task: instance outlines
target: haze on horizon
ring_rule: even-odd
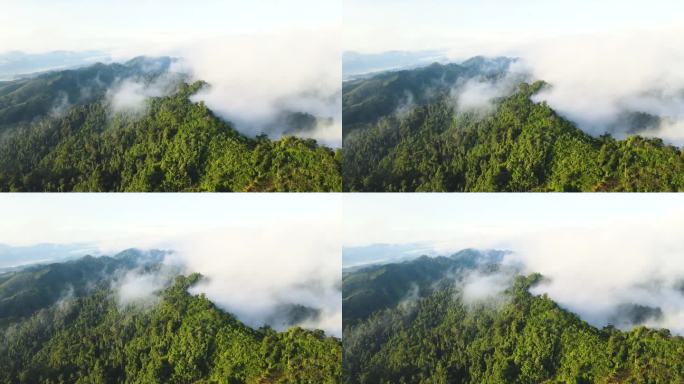
[[[684,12],[684,4],[674,0],[658,0],[647,3],[637,0],[604,0],[600,1],[582,0],[561,0],[552,2],[537,0],[524,0],[513,2],[502,0],[465,1],[433,0],[422,1],[408,0],[376,0],[371,2],[360,0],[347,0],[344,4],[344,50],[365,53],[378,53],[397,50],[402,51],[440,50],[463,51],[462,57],[485,53],[488,47],[503,47],[571,35],[590,35],[604,33],[620,34],[625,31],[659,30],[680,26],[681,16]]]

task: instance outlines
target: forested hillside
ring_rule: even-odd
[[[190,101],[190,97],[206,85],[202,82],[187,83],[183,75],[165,83],[175,85],[169,95],[149,98],[142,109],[134,114],[115,110],[105,95],[111,84],[129,75],[146,84],[167,75],[164,71],[169,62],[150,62],[140,59],[126,64],[97,65],[83,69],[46,74],[39,77],[0,84],[0,190],[7,191],[341,191],[341,153],[317,144],[314,140],[287,136],[274,141],[264,136],[251,138],[241,134],[229,123],[219,118],[203,104]],[[292,124],[306,120],[310,126],[313,117],[300,113],[283,120],[283,125],[290,131],[298,131]],[[59,111],[55,111],[55,100],[65,100]]]
[[[345,276],[343,290],[346,305],[351,296],[365,291],[368,310],[361,315],[345,313],[345,317],[356,315],[356,321],[344,324],[344,383],[684,383],[684,338],[671,335],[668,330],[654,330],[639,326],[629,331],[621,331],[611,326],[597,329],[559,306],[545,295],[534,296],[528,290],[543,279],[541,275],[516,276],[507,289],[497,296],[476,301],[464,299],[463,277],[467,275],[467,267],[455,265],[445,268],[448,258],[431,259],[424,258],[398,266],[387,266],[358,271]],[[377,289],[374,282],[379,274],[384,281],[412,282],[417,288],[389,307],[385,305],[386,292]],[[441,277],[426,283],[424,270],[429,266],[436,271],[442,269]],[[491,265],[484,269],[481,264],[477,269],[481,272],[495,273],[497,269]],[[413,265],[417,267],[413,274],[409,268]],[[355,281],[353,288],[348,285],[350,280]]]
[[[159,272],[163,258],[166,252],[156,250],[145,252],[132,249],[120,253],[112,257],[95,257],[89,256],[59,263],[39,264],[34,266],[18,267],[16,271],[0,273],[0,326],[5,325],[53,305],[66,296],[82,296],[87,295],[93,286],[112,283],[112,281],[127,272],[136,269],[142,272]]]
[[[344,137],[343,177],[345,190],[353,191],[684,191],[684,155],[679,148],[665,144],[660,139],[631,136],[621,141],[607,135],[592,137],[558,115],[545,103],[534,102],[531,97],[546,85],[542,82],[520,83],[515,93],[493,100],[494,111],[483,116],[479,111],[460,111],[447,85],[441,79],[455,76],[462,81],[479,76],[483,79],[501,77],[502,66],[494,65],[495,71],[483,69],[485,75],[472,75],[473,67],[435,64],[426,68],[379,75],[372,78],[350,82],[343,87]],[[442,74],[435,86],[434,76],[425,81],[426,73]],[[401,104],[406,94],[414,95],[407,107]],[[646,122],[653,120],[652,116],[633,116]]]
[[[467,248],[448,257],[429,257],[425,256],[406,262],[371,266],[352,272],[343,274],[343,322],[345,326],[352,325],[376,311],[394,307],[414,290],[416,293],[430,289],[436,281],[440,281],[447,275],[452,275],[474,270],[491,271],[497,269],[505,252],[496,250],[482,251]]]
[[[115,63],[106,65],[101,63],[78,69],[48,72],[34,76],[29,76],[13,81],[0,81],[0,133],[4,132],[13,127],[28,124],[50,115],[55,116],[62,114],[71,106],[86,104],[105,97],[108,90],[118,82],[127,79],[135,79],[142,82],[150,82],[163,76],[169,75],[168,71],[174,60],[168,57],[153,58],[143,57],[138,57],[124,63]],[[180,74],[175,74],[173,80],[180,81],[185,77]]]
[[[36,296],[45,296],[45,301],[31,310],[18,307],[14,314],[3,313],[0,325],[0,383],[303,383],[338,383],[341,375],[341,344],[339,340],[325,335],[322,331],[310,331],[295,327],[281,333],[268,328],[252,329],[217,307],[203,295],[193,296],[187,290],[201,279],[201,275],[178,276],[158,292],[149,294],[155,298],[152,302],[121,302],[115,293],[116,287],[112,282],[113,272],[144,268],[155,268],[155,253],[144,257],[138,252],[130,251],[117,257],[87,258],[67,263],[33,267],[27,270],[0,275],[0,293],[3,303],[8,300],[18,302]],[[63,295],[55,300],[53,292]],[[72,287],[65,296],[64,288]]]

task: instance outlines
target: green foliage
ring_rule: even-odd
[[[174,284],[160,293],[160,302],[151,308],[133,305],[121,306],[107,285],[99,285],[90,293],[41,310],[20,321],[14,322],[0,329],[0,383],[301,383],[338,383],[341,376],[341,345],[338,339],[326,337],[322,331],[312,331],[296,328],[280,333],[267,328],[256,330],[246,326],[230,315],[220,310],[203,295],[193,296],[186,290],[201,278],[195,274],[187,277],[178,276]]]
[[[50,307],[65,297],[82,296],[87,294],[92,286],[109,281],[119,273],[137,268],[141,271],[158,271],[164,252],[160,251],[154,251],[144,252],[132,249],[122,252],[112,257],[95,257],[89,256],[66,262],[32,266],[16,271],[0,274],[0,326],[32,314],[39,310]]]
[[[193,103],[188,98],[205,84],[198,82],[193,84],[182,84],[177,92],[170,96],[151,99],[142,115],[113,114],[106,102],[99,101],[74,107],[63,117],[58,119],[46,118],[11,135],[0,143],[0,190],[6,191],[341,191],[340,154],[326,147],[318,146],[314,140],[288,137],[275,141],[262,137],[252,139],[242,135],[216,116],[202,103]]]
[[[93,102],[105,96],[108,89],[118,81],[127,78],[135,78],[140,81],[149,81],[161,75],[168,70],[173,59],[166,57],[156,58],[138,57],[124,63],[115,63],[106,65],[99,63],[83,68],[45,73],[37,76],[6,82],[0,82],[0,132],[16,126],[28,124],[42,117],[62,114],[67,107],[74,105],[81,105]]]
[[[626,333],[608,326],[600,331],[561,308],[546,296],[532,296],[528,289],[542,278],[538,275],[517,278],[514,285],[505,293],[505,302],[495,304],[484,302],[466,305],[462,302],[460,288],[453,284],[434,289],[422,298],[416,298],[411,304],[376,310],[359,322],[344,329],[344,365],[343,382],[352,383],[684,383],[684,338],[671,336],[667,330],[651,330],[640,326]]]
[[[386,97],[393,90],[390,86],[376,90],[380,95],[356,94],[365,88],[364,81],[377,86],[378,78],[358,81],[347,88],[348,94],[343,95],[345,114],[354,114],[361,104],[367,107],[360,118],[349,117],[344,123],[355,122],[352,126],[345,128],[343,170],[344,189],[348,191],[626,191],[684,191],[684,155],[680,149],[665,144],[660,140],[633,136],[621,141],[606,135],[595,139],[559,116],[544,103],[534,103],[530,97],[545,85],[540,82],[531,84],[522,83],[516,93],[497,101],[495,113],[484,117],[474,113],[458,113],[448,96],[438,94],[412,108],[403,116],[393,115],[391,108],[381,108],[372,103],[374,99]]]
[[[349,326],[366,317],[377,310],[395,307],[400,301],[410,295],[413,290],[415,294],[429,291],[436,282],[448,275],[454,277],[466,271],[479,270],[491,271],[497,267],[504,255],[504,251],[490,251],[484,252],[472,249],[465,249],[447,257],[431,257],[423,256],[413,260],[399,263],[366,267],[351,273],[346,273],[343,277],[343,325]]]
[[[390,115],[399,109],[408,109],[413,103],[423,105],[433,101],[440,95],[449,94],[453,85],[466,79],[476,78],[493,80],[505,76],[507,69],[514,60],[504,57],[494,58],[474,57],[460,64],[452,63],[444,65],[434,63],[426,67],[409,70],[396,71],[379,74],[370,78],[350,81],[343,83],[343,132],[345,136],[356,129],[368,124],[377,122],[381,117]]]

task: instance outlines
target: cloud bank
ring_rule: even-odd
[[[464,279],[464,302],[477,302],[497,297],[510,280],[505,273],[518,270],[522,274],[541,273],[546,280],[532,289],[532,294],[544,294],[594,326],[601,327],[611,324],[622,329],[630,329],[637,325],[669,329],[674,333],[684,336],[684,240],[681,236],[684,223],[680,201],[674,194],[653,199],[647,196],[635,197],[590,198],[586,197],[552,199],[559,208],[541,202],[549,197],[531,199],[537,204],[527,206],[523,201],[528,198],[522,195],[502,199],[514,199],[504,204],[500,201],[468,201],[474,216],[444,199],[433,200],[441,203],[432,205],[424,203],[412,205],[404,200],[404,213],[395,216],[379,207],[378,223],[363,216],[363,222],[347,224],[355,230],[348,230],[346,239],[374,239],[373,231],[400,244],[400,240],[420,242],[433,249],[425,254],[449,255],[470,245],[479,249],[505,249],[513,252],[504,256],[500,273],[474,273]],[[412,213],[430,211],[430,222]],[[487,227],[478,222],[478,218],[491,222]],[[394,245],[391,249],[401,250],[402,246]],[[453,219],[454,212],[459,212],[459,218]],[[362,260],[369,259],[364,251]],[[387,207],[398,207],[385,202]],[[369,227],[361,225],[368,220]],[[390,223],[382,226],[381,220]],[[375,245],[368,250],[379,249]],[[505,205],[513,207],[506,211]],[[435,240],[427,241],[429,235]]]
[[[645,135],[661,137],[669,142],[680,145],[684,144],[684,132],[681,128],[684,121],[684,47],[681,43],[682,29],[632,32],[613,35],[596,35],[559,38],[533,45],[522,51],[522,55],[536,78],[549,82],[553,87],[536,96],[537,100],[546,100],[549,105],[580,125],[584,130],[595,135],[607,132],[622,136],[635,130]],[[635,127],[623,118],[626,114],[639,112],[661,117],[663,121],[651,127]]]
[[[613,32],[598,32],[582,35],[568,35],[535,40],[531,38],[526,42],[492,42],[480,44],[477,48],[453,47],[449,54],[452,59],[462,59],[473,55],[508,56],[517,56],[532,78],[545,81],[552,85],[535,96],[534,101],[544,101],[563,116],[576,123],[586,132],[594,136],[610,133],[619,138],[636,133],[651,137],[659,137],[672,144],[684,146],[684,48],[682,37],[684,29],[677,27],[645,30],[617,30]]]
[[[315,128],[293,133],[299,136],[313,138],[329,145],[341,146],[341,49],[338,27],[307,31],[285,31],[274,34],[231,36],[198,41],[192,45],[174,48],[171,52],[183,58],[183,64],[195,78],[209,82],[210,87],[194,97],[195,101],[203,100],[208,107],[236,125],[237,129],[249,135],[266,134],[273,138],[281,137],[288,129],[284,121],[288,113],[300,112],[312,115],[318,119]]]
[[[538,272],[548,278],[547,282],[534,288],[533,293],[546,293],[554,300],[596,326],[612,325],[627,327],[641,323],[654,327],[663,327],[684,335],[684,241],[681,236],[684,220],[675,216],[665,219],[636,222],[618,223],[608,226],[596,226],[588,225],[584,228],[564,228],[519,238],[515,243],[515,253],[507,258],[508,261],[522,264],[528,272]],[[620,315],[638,306],[659,310],[662,316],[647,316],[638,322]]]
[[[340,27],[330,27],[305,30],[285,30],[271,33],[232,35],[163,44],[156,46],[142,45],[108,52],[114,61],[125,62],[134,57],[143,56],[166,56],[174,58],[167,73],[160,66],[164,61],[151,59],[139,64],[144,75],[120,78],[105,91],[114,112],[140,115],[145,112],[147,98],[170,95],[181,75],[190,76],[192,80],[205,80],[209,85],[191,98],[195,102],[202,101],[215,113],[234,124],[237,130],[251,137],[264,134],[274,139],[289,135],[315,139],[323,144],[335,147],[341,146],[341,85],[342,81]],[[65,94],[55,98],[50,114],[55,117],[62,116],[71,105]],[[83,85],[79,102],[88,100],[93,92],[104,84]]]
[[[547,294],[553,300],[596,327],[611,325],[627,330],[638,325],[669,329],[674,333],[684,336],[684,240],[681,236],[684,220],[678,215],[629,221],[624,219],[619,223],[609,221],[572,227],[556,226],[552,229],[540,229],[528,232],[509,229],[509,233],[500,235],[513,252],[504,256],[502,271],[494,273],[472,273],[463,280],[463,299],[466,304],[488,301],[506,300],[501,293],[512,284],[512,271],[519,271],[524,274],[541,273],[546,280],[532,289],[533,294]]]
[[[505,270],[492,273],[484,273],[476,271],[466,275],[462,283],[461,296],[464,303],[468,306],[473,306],[479,304],[490,304],[496,306],[508,300],[504,295],[504,291],[509,288],[512,284],[514,276],[513,271],[509,270]]]
[[[462,277],[456,276],[456,283],[461,289],[461,296],[465,305],[498,305],[507,301],[505,290],[510,287],[516,274],[541,273],[545,279],[530,291],[536,295],[546,294],[564,308],[579,315],[582,319],[599,328],[610,325],[626,330],[642,325],[654,328],[666,328],[679,335],[684,335],[684,249],[684,240],[681,236],[684,221],[679,214],[630,221],[623,219],[618,223],[609,221],[572,227],[557,226],[533,231],[509,229],[508,233],[500,233],[500,240],[489,240],[490,247],[505,241],[513,252],[505,254],[500,268],[494,271],[473,271]],[[436,248],[431,254],[448,254],[453,251]]]
[[[521,82],[528,80],[528,75],[525,70],[519,62],[513,62],[505,68],[499,70],[504,71],[503,76],[491,78],[480,76],[468,79],[465,82],[454,85],[450,91],[450,97],[454,102],[454,106],[457,111],[467,113],[473,113],[477,115],[484,116],[488,115],[494,112],[496,107],[495,100],[513,94]]]
[[[145,113],[147,106],[147,100],[152,97],[159,97],[171,94],[177,87],[182,78],[183,74],[173,71],[169,71],[156,76],[151,80],[146,80],[142,78],[133,77],[120,79],[106,91],[106,97],[114,113],[122,113],[135,116],[140,116]]]
[[[281,330],[287,319],[283,319],[283,310],[293,306],[300,306],[316,311],[316,316],[307,316],[294,322],[304,327],[322,329],[331,335],[341,336],[341,242],[338,223],[325,220],[314,222],[305,222],[285,227],[269,226],[268,230],[236,228],[195,235],[178,242],[175,253],[167,262],[183,265],[187,271],[199,272],[207,278],[191,289],[192,294],[203,293],[215,303],[252,327],[259,327],[267,324]]]

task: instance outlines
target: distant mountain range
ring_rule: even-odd
[[[150,83],[167,72],[174,59],[167,57],[154,58],[138,57],[123,63],[114,63],[108,64],[96,63],[83,68],[67,70],[51,71],[33,76],[6,82],[0,82],[0,133],[4,129],[34,122],[50,116],[60,117],[66,113],[70,108],[91,103],[104,98],[109,90],[118,82],[128,79],[134,79],[143,83]],[[174,81],[180,82],[184,79],[180,77]]]
[[[80,257],[90,254],[91,255],[96,255],[100,253],[96,246],[89,244],[41,244],[25,246],[12,246],[4,244],[0,244],[0,273],[10,269],[25,267],[27,265],[50,262],[61,261],[68,259]]]
[[[392,70],[406,69],[423,66],[435,62],[445,63],[450,60],[443,51],[432,50],[430,51],[393,51],[370,54],[366,54],[350,51],[345,51],[342,56],[343,72],[343,79],[350,80],[357,78],[366,77],[374,73]]]
[[[81,51],[77,52],[65,51],[57,51],[42,53],[26,53],[19,51],[9,51],[11,52],[0,53],[0,81],[13,80],[19,77],[23,77],[34,76],[37,72],[42,72],[66,69],[83,66],[91,65],[97,62],[108,62],[112,60],[107,53],[100,51]]]
[[[349,247],[343,247],[342,256],[342,266],[346,270],[377,264],[390,263],[416,258],[425,255],[433,255],[434,252],[428,244],[414,243],[416,244],[374,244],[365,246]]]

